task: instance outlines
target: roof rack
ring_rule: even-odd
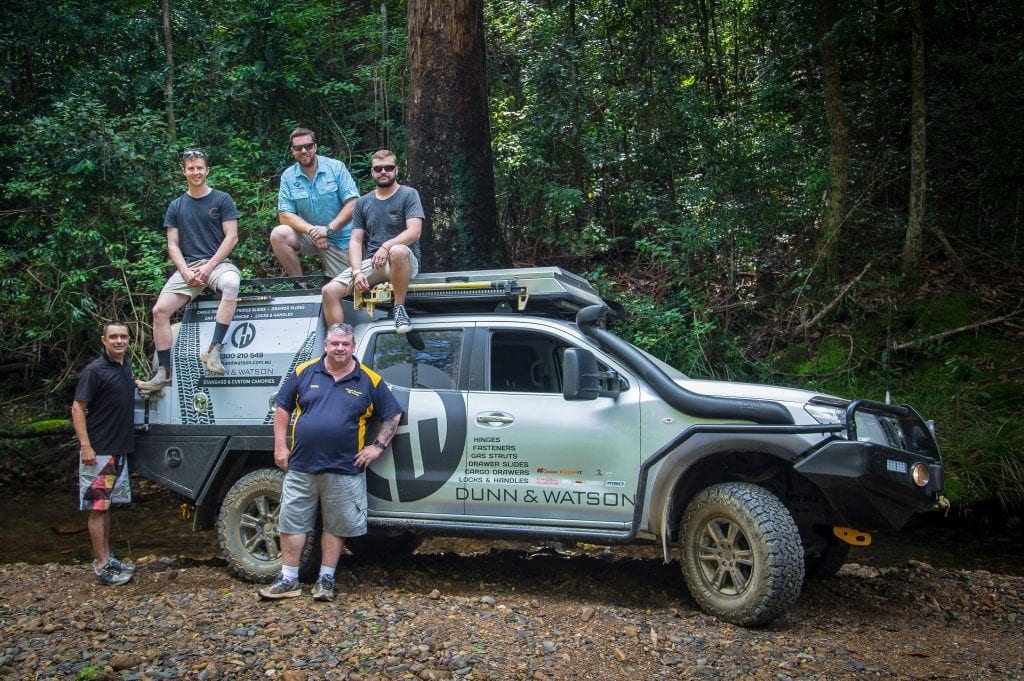
[[[581,308],[597,304],[606,304],[594,288],[585,279],[557,267],[429,273],[421,273],[410,282],[405,304],[409,309],[427,312],[527,312],[572,319]],[[393,289],[387,281],[366,292],[356,290],[353,295],[354,307],[373,314],[377,306],[390,307],[394,305]]]

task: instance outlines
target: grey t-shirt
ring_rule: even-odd
[[[206,196],[196,199],[186,192],[171,202],[165,214],[164,228],[177,228],[179,246],[187,263],[211,259],[220,246],[224,238],[223,220],[237,220],[238,212],[231,196],[223,191],[212,189]]]
[[[353,230],[363,230],[369,234],[368,239],[364,237],[364,259],[370,257],[384,242],[405,230],[407,218],[425,218],[418,191],[402,184],[393,195],[383,200],[377,198],[373,190],[357,199],[352,220]],[[416,257],[420,260],[420,250],[418,241],[408,246]]]

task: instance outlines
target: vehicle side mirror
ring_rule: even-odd
[[[563,355],[563,374],[562,378],[563,396],[566,400],[593,400],[600,396],[609,397],[617,397],[621,389],[621,382],[615,371],[601,371],[592,352],[579,348],[567,348]],[[604,379],[613,387],[609,390],[602,389],[601,384]]]

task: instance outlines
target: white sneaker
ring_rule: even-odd
[[[130,573],[120,571],[108,562],[102,569],[98,569],[95,559],[92,564],[95,577],[102,583],[109,586],[115,586],[122,585],[131,580],[132,576]]]
[[[409,333],[412,329],[412,323],[407,312],[406,311],[404,305],[395,305],[393,312],[396,330],[397,334],[404,334]]]

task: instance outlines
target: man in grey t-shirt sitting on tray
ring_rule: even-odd
[[[382,148],[372,156],[371,171],[376,186],[374,190],[360,197],[356,202],[352,220],[352,232],[349,244],[349,256],[352,267],[337,276],[322,288],[324,318],[328,326],[343,321],[342,299],[355,287],[365,292],[378,283],[391,281],[395,304],[393,313],[397,334],[409,333],[413,326],[404,306],[409,281],[419,273],[419,240],[425,215],[418,192],[397,182],[397,163],[395,153]]]
[[[221,347],[235,312],[241,277],[239,269],[228,259],[238,240],[238,211],[230,195],[209,186],[207,182],[209,171],[206,152],[201,149],[186,149],[182,155],[182,172],[187,181],[187,191],[170,203],[164,218],[169,256],[176,270],[167,281],[153,308],[153,337],[159,366],[152,378],[137,385],[141,391],[155,391],[171,384],[171,347],[172,343],[171,316],[207,288],[221,291],[221,298],[215,317],[216,324],[207,349],[200,353],[200,360],[211,374],[222,376],[225,372],[220,359]]]

